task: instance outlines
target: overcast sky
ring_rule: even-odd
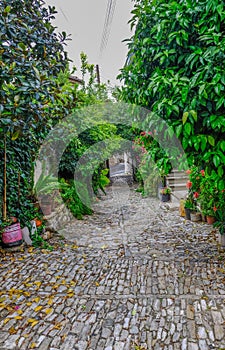
[[[100,47],[105,18],[106,11],[108,0],[45,0],[46,4],[55,6],[58,12],[56,19],[52,24],[57,26],[59,31],[65,31],[70,34],[72,41],[69,41],[66,49],[69,53],[69,57],[73,60],[75,66],[79,68],[80,60],[79,56],[81,51],[85,52],[88,56],[89,63],[99,64],[101,81],[104,82],[110,79],[111,85],[119,84],[116,78],[124,64],[126,59],[127,49],[126,43],[122,43],[122,40],[130,38],[131,34],[130,29],[130,25],[127,23],[132,16],[131,12],[133,5],[132,0],[117,0],[112,24],[107,46],[100,56]],[[81,75],[78,69],[76,73],[77,77]]]

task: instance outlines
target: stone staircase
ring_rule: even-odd
[[[176,205],[179,205],[180,199],[185,198],[187,194],[187,191],[186,184],[188,180],[188,176],[184,171],[174,170],[166,177],[166,184],[172,189],[171,202]]]

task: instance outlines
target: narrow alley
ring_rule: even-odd
[[[0,312],[0,349],[79,350],[161,350],[194,350],[221,349],[225,348],[225,319],[224,252],[219,249],[216,233],[212,226],[202,223],[194,223],[181,218],[177,210],[155,198],[143,198],[135,189],[119,184],[108,188],[108,194],[96,203],[94,215],[81,220],[75,220],[54,236],[51,242],[56,248],[51,252],[26,247],[25,252],[2,256],[1,271]]]

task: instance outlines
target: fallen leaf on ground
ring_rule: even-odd
[[[33,283],[39,287],[41,286],[42,282],[38,281],[36,281]]]
[[[36,312],[40,311],[42,308],[42,306],[38,306],[33,310]]]
[[[3,323],[6,324],[10,319],[11,318],[6,318]]]
[[[12,326],[9,330],[10,335],[18,333],[17,332],[17,330],[13,327]]]
[[[53,308],[49,308],[43,311],[47,314],[47,315],[51,313],[53,310]]]
[[[22,319],[22,316],[17,315],[19,316],[14,316],[14,319],[18,320]]]
[[[60,330],[62,328],[62,324],[60,323],[56,324],[55,324],[52,329],[55,329]]]
[[[37,303],[40,301],[40,297],[36,297],[31,301],[33,301]]]
[[[35,319],[31,318],[30,318],[26,321],[31,324],[31,327],[34,327],[39,321]]]

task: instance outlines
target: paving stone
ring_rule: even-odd
[[[120,341],[116,341],[114,346],[114,350],[123,350],[125,345],[125,343]]]
[[[75,346],[77,342],[77,340],[76,336],[72,335],[67,335],[65,339],[63,341],[61,347],[60,345],[60,350],[62,350],[73,349]]]
[[[86,350],[88,345],[89,344],[85,341],[79,341],[75,344],[77,345],[74,345],[74,349],[79,350]]]
[[[199,327],[197,333],[198,337],[201,339],[206,339],[207,337],[207,335],[204,327]]]
[[[112,203],[112,194],[109,189],[106,197],[96,203],[94,214],[81,221],[75,219],[59,232],[65,234],[64,243],[52,252],[44,253],[37,250],[31,255],[26,248],[24,252],[15,252],[12,261],[7,255],[7,260],[1,262],[0,271],[1,290],[0,295],[0,348],[27,350],[32,343],[36,344],[39,350],[116,350],[131,350],[135,343],[144,349],[161,350],[206,350],[212,346],[216,349],[225,348],[225,331],[224,327],[225,311],[224,303],[225,293],[223,266],[225,255],[218,251],[218,246],[211,228],[207,224],[186,222],[176,211],[171,211],[154,198],[144,198],[132,189],[127,204],[122,209]],[[59,242],[59,235],[52,238],[53,244]],[[38,322],[32,325],[31,320]]]
[[[196,338],[196,326],[194,321],[192,320],[188,320],[187,325],[188,332],[189,336],[189,338],[194,339]]]
[[[199,350],[198,344],[190,342],[188,344],[188,350]]]
[[[224,329],[222,325],[216,324],[214,327],[214,329],[215,339],[220,340],[224,339]]]
[[[194,309],[193,305],[187,305],[187,318],[193,320],[194,318]]]
[[[46,337],[41,343],[38,348],[40,350],[48,350],[50,346],[50,344],[52,340],[53,339],[49,338]]]
[[[182,340],[181,349],[182,350],[187,350],[188,342],[187,343],[187,338],[185,338]]]
[[[221,324],[223,323],[223,319],[221,313],[217,311],[212,310],[211,312],[212,314],[213,320],[215,324]]]
[[[208,347],[206,341],[207,340],[201,340],[203,339],[199,340],[199,349],[202,350],[206,350]]]
[[[19,335],[10,335],[7,340],[5,340],[3,347],[4,348],[8,350],[15,349],[17,346],[17,342],[19,338]]]

